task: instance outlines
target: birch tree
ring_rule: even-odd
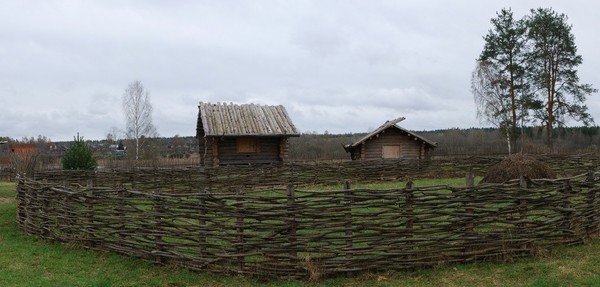
[[[506,84],[506,79],[504,79],[501,72],[492,63],[485,61],[478,61],[475,69],[472,74],[471,83],[471,90],[474,96],[475,103],[477,108],[477,118],[482,122],[490,123],[500,129],[506,137],[508,153],[511,154],[513,146],[513,139],[511,135],[512,127],[514,127],[511,115],[513,115],[513,105],[509,93],[509,85]]]
[[[523,85],[526,81],[523,81],[524,74],[524,50],[526,47],[526,28],[523,20],[514,19],[513,12],[509,9],[502,9],[495,18],[491,19],[492,28],[484,38],[485,42],[484,48],[478,60],[486,63],[482,63],[475,69],[480,69],[473,74],[483,76],[490,78],[492,69],[493,71],[494,85],[488,85],[488,87],[496,91],[490,91],[491,93],[498,92],[498,88],[502,89],[502,95],[497,95],[493,100],[499,100],[497,97],[502,97],[502,104],[501,114],[496,114],[506,131],[508,143],[509,155],[512,147],[516,146],[517,128],[520,118],[524,114],[521,110],[523,106],[520,102],[526,89]],[[484,113],[483,115],[492,116]]]
[[[126,126],[125,130],[127,138],[133,140],[135,144],[135,159],[139,160],[140,150],[143,149],[147,138],[158,136],[157,132],[152,120],[152,105],[149,98],[149,91],[145,89],[141,82],[142,81],[134,81],[126,88],[123,97],[123,109],[126,119]]]

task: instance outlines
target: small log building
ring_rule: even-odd
[[[11,160],[11,157],[17,156],[22,157],[27,157],[31,156],[35,154],[36,150],[35,144],[15,143],[9,143],[3,140],[0,144],[0,164],[10,164]]]
[[[406,118],[401,117],[391,121],[387,121],[381,126],[365,136],[358,141],[344,146],[345,151],[350,153],[352,160],[387,159],[430,159],[432,150],[437,147],[437,143],[424,138],[397,125],[396,124]]]
[[[207,167],[212,167],[227,164],[244,164],[277,163],[286,161],[288,156],[288,137],[300,136],[283,106],[272,106],[249,104],[231,104],[221,103],[213,104],[200,102],[197,126],[197,137],[199,145],[200,159],[200,165]]]
[[[0,165],[7,164],[11,163],[10,162],[9,153],[9,146],[8,142],[4,141],[0,141]]]

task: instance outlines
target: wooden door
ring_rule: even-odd
[[[395,159],[400,158],[401,153],[401,149],[399,145],[385,145],[383,146],[382,147],[382,158],[387,159]]]

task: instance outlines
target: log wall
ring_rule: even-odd
[[[201,160],[201,165],[209,167],[232,164],[247,164],[276,163],[286,161],[288,153],[287,148],[288,146],[287,139],[282,137],[254,137],[257,141],[258,148],[257,152],[250,152],[242,153],[238,152],[237,137],[226,137],[222,138],[214,137],[198,138],[199,145],[199,149]]]
[[[237,151],[237,138],[225,138],[218,143],[219,149],[219,162],[221,165],[232,164],[242,164],[265,163],[281,162],[279,149],[281,138],[263,137],[256,137],[258,149],[256,153],[241,153]]]
[[[429,147],[427,146],[422,147],[422,140],[415,140],[415,138],[400,130],[396,129],[388,129],[373,138],[363,143],[361,147],[356,150],[361,152],[362,154],[357,158],[369,160],[382,158],[382,150],[384,145],[400,145],[400,158],[410,160],[429,158]]]

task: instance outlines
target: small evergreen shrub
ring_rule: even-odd
[[[97,162],[93,157],[93,153],[82,137],[80,137],[78,133],[74,139],[74,143],[65,153],[62,161],[63,169],[70,170],[94,170],[97,166]]]

